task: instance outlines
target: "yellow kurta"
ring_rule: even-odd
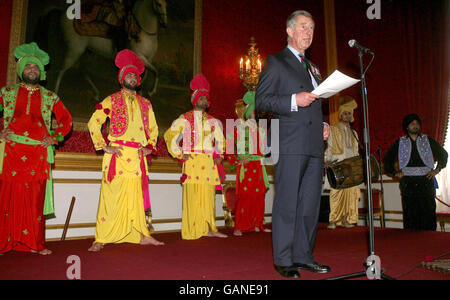
[[[223,153],[224,145],[224,138],[222,130],[219,126],[214,126],[214,131],[211,133],[211,127],[204,115],[199,112],[194,113],[195,120],[195,124],[203,124],[195,128],[199,142],[190,149],[186,149],[186,143],[183,143],[183,150],[177,146],[177,142],[183,139],[183,135],[190,138],[189,126],[183,116],[179,117],[166,132],[164,136],[170,154],[174,157],[180,159],[186,154],[191,154],[192,158],[188,159],[183,165],[183,170],[187,177],[183,184],[183,202],[182,225],[182,238],[188,240],[197,239],[203,236],[207,236],[210,230],[216,232],[218,231],[215,224],[215,186],[220,184],[220,180],[217,168],[213,160],[213,155],[214,149],[212,140],[215,140],[216,149],[218,149],[219,153]]]
[[[341,225],[343,217],[345,216],[348,223],[352,224],[356,224],[358,220],[358,202],[361,195],[360,189],[357,187],[337,190],[331,188],[330,195],[330,209],[329,222]],[[330,162],[337,160],[340,161],[358,155],[358,143],[351,131],[352,129],[339,122],[338,124],[331,126],[331,133],[328,142],[328,146],[325,152],[325,161]],[[357,136],[356,131],[352,132]]]
[[[111,183],[106,180],[112,155],[105,152],[102,165],[103,175],[97,219],[95,238],[97,243],[139,243],[142,235],[150,238],[150,233],[146,223],[142,190],[142,183],[139,152],[137,148],[123,146],[122,156],[116,156],[116,175]],[[126,132],[120,137],[107,136],[111,146],[121,146],[113,142],[118,140],[139,143],[144,147],[151,144],[156,149],[158,129],[152,107],[149,108],[149,126],[151,130],[149,140],[145,135],[140,106],[135,96],[128,96],[123,93],[128,115],[128,126]],[[107,145],[101,134],[101,127],[109,116],[111,109],[111,97],[107,97],[101,104],[102,108],[95,111],[88,124],[91,135],[96,151]],[[148,171],[147,160],[145,160],[146,174]]]

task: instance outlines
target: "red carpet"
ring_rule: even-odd
[[[194,241],[182,241],[179,233],[164,233],[153,235],[167,244],[161,247],[133,245],[129,244],[107,245],[100,253],[92,253],[87,251],[93,240],[81,240],[47,243],[47,247],[54,252],[49,256],[40,256],[35,254],[12,252],[0,256],[0,279],[67,279],[66,271],[72,265],[66,262],[69,256],[74,255],[79,256],[81,263],[81,279],[86,280],[108,279],[181,280],[276,280],[283,279],[274,270],[272,260],[271,233],[250,233],[240,237],[230,236],[226,239],[212,238],[204,238]],[[436,232],[418,232],[396,229],[375,229],[375,254],[381,258],[381,265],[389,276],[396,277],[403,275],[398,279],[450,280],[450,275],[421,268],[414,268],[429,255],[436,257],[450,252],[450,233]],[[333,231],[327,230],[325,224],[319,224],[315,253],[317,262],[331,266],[333,272],[326,274],[315,274],[305,271],[301,271],[301,280],[323,279],[345,274],[364,271],[363,262],[368,255],[368,227],[357,227],[350,229],[339,228]],[[440,259],[450,259],[449,255]],[[357,279],[367,279],[365,276]]]

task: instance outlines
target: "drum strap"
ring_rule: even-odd
[[[360,141],[357,137],[354,131],[352,130],[350,130],[355,139],[358,143],[360,150],[363,151],[364,149],[364,147]]]

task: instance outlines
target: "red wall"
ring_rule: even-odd
[[[11,20],[12,4],[13,0],[1,0],[0,3],[0,86],[4,86],[6,82],[6,73],[8,61],[9,47]]]
[[[402,134],[401,121],[406,114],[416,112],[423,118],[423,131],[442,142],[449,105],[447,99],[449,63],[448,0],[423,1],[419,0],[403,1],[399,0],[381,1],[381,19],[368,20],[366,13],[370,5],[366,1],[352,0],[335,0],[336,32],[339,70],[356,78],[360,78],[358,51],[348,46],[348,40],[354,39],[373,50],[377,56],[367,73],[368,102],[372,154],[380,146],[384,154],[390,144]],[[302,9],[310,11],[315,18],[316,28],[314,40],[308,55],[322,70],[322,75],[326,76],[326,51],[323,12],[323,1],[300,1],[239,0],[217,1],[205,0],[203,4],[202,70],[211,83],[212,106],[211,113],[222,121],[228,118],[235,118],[234,103],[246,92],[238,75],[238,59],[247,52],[250,36],[254,36],[263,59],[268,55],[277,52],[286,46],[285,20],[292,11]],[[354,96],[359,106],[355,113],[355,121],[354,126],[362,138],[363,120],[361,90],[362,85],[358,84],[340,94]],[[369,61],[367,54],[363,60],[366,67]],[[328,103],[324,101],[325,111]]]
[[[445,124],[448,117],[448,104],[447,97],[449,74],[449,63],[448,0],[424,1],[420,0],[400,1],[381,1],[381,19],[368,20],[365,12],[369,6],[365,1],[355,1],[343,0],[335,3],[353,3],[345,7],[336,5],[336,21],[338,60],[340,69],[349,74],[359,77],[359,65],[358,50],[349,48],[347,41],[354,38],[361,44],[371,49],[375,54],[375,60],[368,70],[366,79],[368,95],[371,147],[373,154],[380,145],[384,154],[392,142],[404,133],[401,126],[404,116],[410,113],[418,113],[423,122],[423,132],[442,142],[444,138]],[[355,113],[355,121],[354,126],[362,138],[363,121],[361,87],[357,85],[344,93],[354,96],[359,106]],[[365,54],[364,61],[365,67],[369,62],[370,56]]]
[[[369,20],[366,16],[367,8],[371,5],[359,0],[340,0],[335,2],[338,60],[339,70],[354,77],[359,77],[359,63],[356,50],[348,47],[348,39],[354,39],[376,52],[376,59],[367,74],[367,81],[370,121],[371,147],[373,152],[381,145],[384,154],[389,145],[402,134],[401,125],[402,118],[408,113],[415,112],[422,116],[424,132],[443,142],[445,123],[448,117],[449,43],[448,19],[449,5],[448,0],[423,1],[419,0],[403,1],[399,0],[381,1],[381,20]],[[316,24],[316,29],[313,43],[307,54],[322,70],[322,75],[326,78],[326,58],[325,35],[323,15],[323,1],[315,0],[286,0],[282,1],[262,0],[203,0],[202,41],[202,71],[211,83],[212,106],[210,112],[224,122],[228,118],[235,118],[234,109],[235,101],[241,98],[246,91],[238,75],[239,58],[246,54],[251,35],[255,37],[262,59],[283,49],[286,45],[285,20],[293,10],[302,9],[309,11],[314,17]],[[9,46],[12,0],[0,0],[0,87],[5,85]],[[340,94],[353,96],[360,105],[355,112],[355,121],[354,126],[362,138],[362,106],[360,85],[357,85]],[[71,142],[66,142],[63,151],[74,151],[80,147],[67,147]]]
[[[287,0],[282,1],[260,0],[239,0],[217,1],[205,0],[203,4],[202,53],[202,71],[211,83],[211,92],[212,104],[210,113],[223,122],[227,118],[236,118],[234,111],[235,101],[243,97],[246,91],[238,74],[239,58],[246,54],[249,47],[250,37],[254,37],[262,59],[285,48],[287,44],[286,39],[286,19],[294,11],[300,9],[309,11],[315,19],[316,27],[313,43],[307,54],[325,73],[326,66],[325,30],[324,26],[322,1],[312,0],[302,1],[300,6],[299,1]]]

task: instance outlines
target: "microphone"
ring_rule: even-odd
[[[374,53],[369,49],[361,45],[354,39],[351,40],[350,39],[348,43],[351,48],[356,48],[361,51],[363,51],[372,55],[374,55]]]

